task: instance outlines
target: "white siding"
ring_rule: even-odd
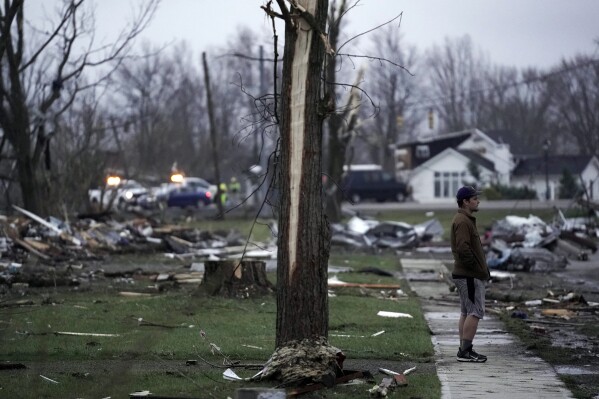
[[[584,184],[590,199],[595,201],[599,200],[599,163],[597,158],[593,157],[590,162],[581,174]]]
[[[495,168],[494,181],[498,182],[505,185],[509,185],[511,173],[515,166],[514,160],[510,150],[509,145],[501,143],[497,143],[479,130],[475,129],[471,137],[458,146],[459,149],[466,150],[470,150],[476,152],[481,156],[492,162]]]
[[[415,202],[429,203],[453,201],[458,188],[465,184],[479,183],[470,174],[468,170],[469,159],[452,149],[448,149],[412,171],[410,178],[410,184],[412,188],[412,196]],[[487,181],[491,178],[492,172],[486,169],[481,169],[481,181]],[[435,171],[441,175],[441,184],[437,186],[438,190],[436,194],[436,182]]]
[[[581,183],[580,178],[581,176],[585,187],[592,200],[599,200],[599,163],[594,156],[580,175],[573,175],[580,186]],[[547,187],[546,180],[544,174],[539,175],[521,176],[516,176],[512,177],[512,186],[522,187],[526,186],[532,189],[536,190],[538,200],[545,200]],[[549,175],[548,177],[550,200],[558,199],[560,186],[559,182],[562,177],[561,173],[560,175]]]

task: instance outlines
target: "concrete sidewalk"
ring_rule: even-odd
[[[480,323],[474,343],[475,350],[488,356],[489,360],[485,363],[465,363],[457,362],[456,357],[459,344],[458,332],[459,304],[457,294],[450,292],[448,282],[439,276],[449,273],[441,261],[432,259],[416,259],[402,258],[401,262],[405,278],[409,281],[410,287],[420,297],[423,310],[432,334],[438,375],[442,385],[442,398],[502,398],[516,399],[547,398],[573,398],[572,394],[558,377],[551,365],[527,351],[517,337],[507,333],[503,324],[497,317],[488,313]]]

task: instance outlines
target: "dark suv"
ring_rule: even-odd
[[[351,170],[347,171],[342,185],[344,192],[344,197],[354,203],[357,203],[364,199],[372,199],[381,202],[389,200],[403,202],[409,195],[408,187],[405,183],[397,181],[394,176],[387,172],[374,169],[376,170]]]

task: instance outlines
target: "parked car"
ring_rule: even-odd
[[[354,203],[358,203],[362,200],[367,199],[375,200],[380,202],[387,201],[393,201],[404,202],[409,195],[409,191],[408,187],[405,183],[397,181],[393,175],[387,172],[383,171],[379,165],[352,165],[347,169],[341,186],[344,192],[344,197],[350,200]]]
[[[196,189],[202,189],[210,192],[214,198],[217,192],[217,186],[200,177],[184,177],[182,182],[180,184],[185,187],[190,187]]]
[[[129,206],[137,205],[137,200],[142,196],[148,194],[148,189],[138,182],[130,179],[120,179],[117,184],[112,185],[108,185],[103,189],[90,189],[88,192],[89,200],[91,204],[101,204],[103,209],[109,209],[115,207],[119,209],[124,209]]]
[[[187,208],[191,207],[200,208],[210,205],[213,201],[213,196],[210,191],[199,187],[180,186],[172,189],[168,194],[165,201],[168,207],[174,207]]]

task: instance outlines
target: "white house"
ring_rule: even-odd
[[[491,181],[496,172],[491,162],[479,157],[474,153],[464,150],[458,150],[451,148],[444,149],[444,151],[412,170],[410,174],[410,183],[412,190],[412,198],[418,202],[442,202],[453,201],[458,190],[463,185],[477,183],[477,179],[472,176],[470,163],[475,162],[477,165],[479,177],[479,181]]]
[[[454,196],[460,186],[466,184],[488,185],[492,183],[500,183],[506,185],[510,183],[510,173],[514,166],[513,158],[510,152],[509,145],[495,141],[478,129],[470,129],[464,131],[446,134],[434,137],[422,138],[414,142],[406,143],[397,146],[396,154],[397,168],[397,175],[409,183],[412,189],[412,196],[415,201],[422,202],[431,202],[446,201]]]
[[[464,150],[468,150],[480,154],[480,156],[492,162],[494,166],[495,172],[493,176],[493,180],[498,183],[506,185],[510,185],[510,179],[511,173],[515,166],[514,160],[508,144],[497,142],[481,131],[477,129],[472,129],[472,134],[465,141],[458,145],[457,149]]]
[[[520,161],[512,173],[512,185],[523,187],[527,187],[536,191],[538,198],[542,200],[547,198],[551,200],[559,198],[560,183],[565,170],[569,171],[583,191],[582,193],[572,193],[567,197],[572,198],[577,194],[582,194],[586,199],[593,200],[599,199],[599,160],[594,156],[561,156],[549,155],[546,160],[542,157],[531,158]]]
[[[560,182],[565,170],[570,171],[583,193],[569,193],[566,197],[571,198],[580,195],[589,200],[599,200],[599,160],[593,156],[576,156],[550,155],[546,158],[529,145],[514,140],[515,151],[521,159],[517,162],[508,142],[514,135],[504,131],[493,131],[487,134],[477,129],[470,129],[464,131],[421,138],[413,142],[398,144],[396,148],[396,174],[411,186],[413,199],[418,202],[443,202],[454,198],[458,188],[465,184],[474,184],[483,187],[496,183],[507,186],[526,187],[536,191],[538,199],[543,200],[547,197],[551,200],[559,198]]]

